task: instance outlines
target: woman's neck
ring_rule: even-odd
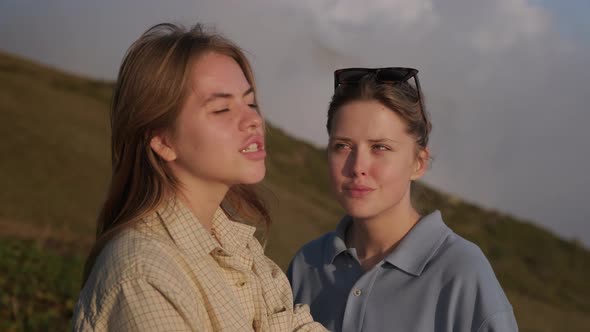
[[[353,222],[347,231],[346,240],[348,246],[356,248],[357,256],[362,266],[365,271],[369,270],[391,253],[402,239],[420,219],[418,212],[409,204],[403,207],[396,206],[391,209],[371,218],[353,218]]]
[[[197,219],[207,230],[211,230],[213,218],[215,212],[223,200],[230,187],[225,184],[208,182],[197,179],[191,179],[191,181],[185,181],[179,190],[178,196],[189,209]]]

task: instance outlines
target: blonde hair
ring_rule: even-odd
[[[84,281],[88,278],[96,258],[108,240],[124,230],[132,227],[144,217],[152,213],[179,189],[179,183],[166,164],[151,148],[149,143],[155,132],[164,129],[172,129],[187,96],[190,65],[204,54],[212,52],[229,56],[237,62],[256,95],[256,88],[251,67],[247,59],[239,47],[221,35],[205,32],[203,27],[198,24],[187,30],[175,24],[163,23],[149,28],[128,50],[121,65],[114,90],[110,116],[112,133],[111,139],[112,175],[109,189],[97,220],[96,242],[90,253],[85,266]],[[265,235],[272,222],[267,209],[253,185],[235,185],[230,188],[222,203],[222,208],[232,219],[247,220],[256,225],[263,225]]]
[[[377,101],[398,115],[406,125],[408,134],[414,137],[418,148],[427,148],[430,134],[432,127],[428,114],[424,108],[423,95],[419,95],[419,91],[407,82],[397,84],[383,83],[377,81],[374,74],[368,74],[356,84],[345,84],[338,86],[331,100],[328,111],[328,117],[326,126],[329,135],[331,130],[334,117],[337,112],[346,104],[356,101],[368,101],[373,100]]]

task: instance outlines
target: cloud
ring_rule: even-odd
[[[182,1],[159,2],[155,0],[121,4],[110,0],[86,6],[71,0],[57,0],[51,4],[40,3],[34,11],[19,2],[11,3],[9,10],[0,9],[0,47],[73,70],[101,77],[113,77],[124,51],[143,30],[160,21],[173,21],[189,24],[196,20],[213,24],[245,49],[252,60],[260,89],[262,109],[268,119],[296,136],[321,145],[326,143],[325,123],[327,106],[333,90],[332,73],[337,68],[353,66],[408,66],[418,68],[434,126],[431,142],[436,161],[425,180],[440,188],[481,204],[532,219],[568,237],[580,237],[590,246],[590,206],[584,202],[590,195],[590,177],[584,173],[590,166],[586,143],[590,141],[590,132],[585,128],[590,119],[585,99],[590,93],[590,50],[587,38],[576,38],[579,34],[564,35],[563,21],[556,22],[555,11],[524,0],[457,0],[375,1],[329,0],[275,1],[268,0]]]
[[[346,1],[310,1],[291,4],[292,16],[286,18],[284,28],[298,30],[298,36],[285,41],[281,47],[288,50],[281,71],[283,77],[292,77],[284,88],[290,92],[277,99],[267,95],[273,106],[271,117],[292,132],[321,144],[325,141],[324,114],[331,91],[331,72],[334,68],[349,66],[414,66],[420,69],[429,109],[434,122],[433,149],[436,158],[433,169],[426,178],[428,182],[486,206],[500,209],[533,219],[565,236],[582,238],[586,244],[590,244],[590,231],[586,224],[590,211],[579,199],[590,194],[590,177],[570,176],[590,167],[590,158],[583,152],[590,136],[584,128],[590,117],[583,99],[590,91],[583,77],[590,77],[588,45],[580,45],[558,33],[552,14],[545,9],[522,1],[503,0],[480,2],[464,0],[441,1],[350,3]],[[267,91],[280,89],[267,86]]]
[[[397,0],[379,0],[371,2],[369,6],[366,2],[362,2],[351,0],[346,0],[336,1],[332,0],[326,1],[317,1],[310,0],[297,3],[297,5],[302,5],[315,16],[320,20],[333,23],[356,24],[363,24],[384,13],[394,13],[392,17],[396,22],[402,26],[411,25],[433,13],[433,6],[432,1],[424,0],[419,0],[410,2]]]

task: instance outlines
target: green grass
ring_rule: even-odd
[[[69,323],[80,286],[80,278],[82,270],[83,260],[82,256],[75,256],[64,254],[58,254],[35,242],[1,238],[0,246],[0,331],[63,331],[69,329]]]
[[[94,234],[94,220],[107,186],[110,169],[108,112],[111,84],[66,74],[16,57],[0,53],[0,131],[4,134],[0,147],[0,182],[3,186],[0,195],[0,331],[66,330],[79,287],[82,262]],[[456,232],[479,245],[490,260],[514,307],[522,331],[585,331],[590,324],[590,290],[586,281],[590,272],[590,252],[578,243],[564,240],[531,223],[497,211],[488,210],[418,183],[414,191],[420,193],[415,201],[423,212],[440,209],[445,220]],[[291,138],[280,129],[270,126],[268,130],[268,174],[264,184],[274,222],[267,248],[268,255],[284,268],[296,250],[306,242],[334,228],[343,212],[329,194],[325,151],[305,142]]]

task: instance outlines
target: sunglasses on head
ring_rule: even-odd
[[[349,68],[339,69],[334,72],[334,88],[336,89],[339,85],[355,84],[362,80],[367,74],[374,74],[377,82],[388,84],[397,84],[405,82],[412,78],[413,78],[417,81],[418,70],[413,68],[397,67],[387,67],[385,68]],[[417,89],[420,83],[416,83]]]
[[[426,123],[422,93],[418,77],[418,70],[413,68],[399,67],[386,67],[384,68],[345,68],[334,71],[334,87],[335,91],[341,85],[357,84],[366,76],[370,74],[374,74],[375,80],[379,83],[394,85],[407,82],[413,77],[417,92],[423,119]]]

